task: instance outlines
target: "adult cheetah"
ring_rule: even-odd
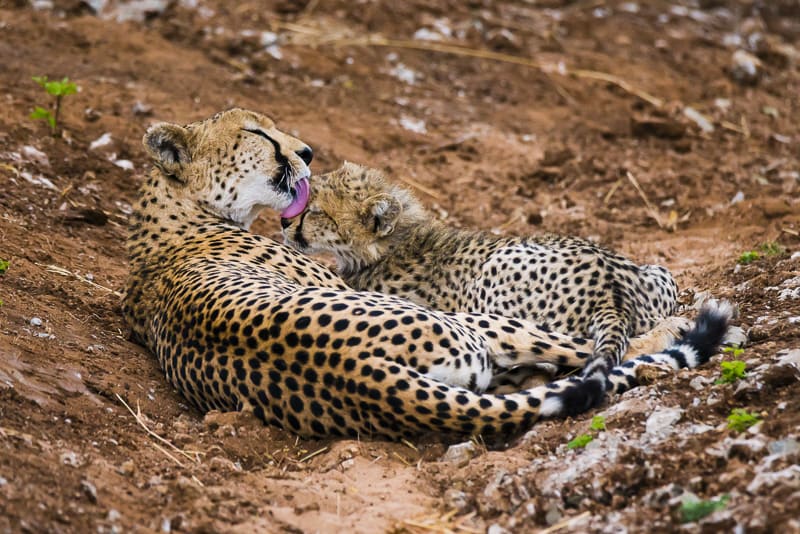
[[[645,334],[669,317],[677,307],[677,286],[669,271],[660,266],[637,264],[596,244],[574,237],[545,236],[533,237],[500,237],[481,232],[453,228],[435,220],[410,191],[386,179],[380,171],[347,162],[341,168],[313,179],[309,207],[298,217],[281,219],[285,242],[304,252],[334,254],[339,274],[354,288],[401,296],[419,304],[446,311],[473,311],[531,320],[562,333],[594,338],[597,364],[617,366],[628,347],[630,337]],[[525,369],[520,369],[516,380],[525,376]],[[614,371],[622,378],[624,368]],[[502,375],[500,381],[513,377]]]
[[[485,314],[437,312],[394,296],[351,290],[337,275],[299,252],[246,230],[262,209],[269,206],[289,217],[305,208],[312,151],[304,143],[278,130],[269,117],[235,108],[187,126],[159,122],[148,129],[142,142],[156,165],[141,188],[129,238],[130,268],[122,310],[135,338],[155,353],[169,381],[188,399],[202,409],[252,409],[257,417],[303,436],[356,436],[409,437],[422,433],[508,435],[529,427],[538,417],[578,414],[603,398],[603,383],[573,377],[511,395],[475,394],[489,385],[493,364],[512,366],[518,362],[567,360],[576,364],[586,357],[591,343],[537,330],[532,323]],[[705,360],[713,353],[726,329],[730,315],[725,307],[709,308],[680,346],[690,364]]]

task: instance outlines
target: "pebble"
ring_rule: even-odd
[[[113,522],[119,521],[121,518],[121,513],[117,510],[112,508],[108,511],[107,518],[108,521]]]
[[[765,472],[757,473],[753,480],[747,487],[747,491],[752,494],[757,494],[764,486],[768,487],[772,487],[780,482],[784,482],[791,487],[800,488],[800,466],[796,465],[792,465],[782,470],[774,472]]]
[[[83,480],[81,483],[81,488],[86,495],[93,504],[97,504],[97,491],[95,485],[87,480]]]
[[[512,532],[507,529],[496,523],[490,525],[487,530],[487,534],[512,534],[510,533]]]
[[[646,433],[652,435],[662,437],[666,437],[674,431],[674,426],[681,418],[683,414],[683,410],[678,407],[673,408],[658,408],[649,416],[646,422]]]
[[[148,116],[152,114],[152,106],[145,104],[140,101],[136,101],[132,107],[132,111],[134,115],[141,116]]]
[[[469,499],[467,494],[463,491],[451,488],[446,491],[444,495],[444,500],[448,507],[454,509],[459,513],[466,511],[469,505]]]
[[[760,60],[755,56],[743,50],[740,49],[735,51],[732,57],[732,62],[730,74],[734,80],[743,84],[755,84],[760,77],[762,64]]]
[[[786,438],[788,439],[779,440],[770,442],[767,447],[770,454],[781,455],[789,455],[797,453],[800,449],[800,444],[795,438]]]
[[[89,150],[94,150],[110,145],[112,142],[112,138],[110,133],[106,132],[98,138],[90,143]]]
[[[475,443],[471,441],[467,441],[450,446],[442,457],[441,461],[453,463],[460,467],[467,465],[471,459],[477,455],[478,451]]]
[[[66,451],[60,455],[60,462],[63,464],[68,465],[73,467],[77,467],[81,464],[80,460],[78,456],[75,452],[71,451]]]
[[[37,317],[32,317],[30,320],[30,325],[35,327],[39,327],[42,326],[43,322],[41,318]]]
[[[29,160],[44,166],[50,166],[48,155],[43,152],[30,145],[27,145],[22,147],[21,151]]]
[[[683,111],[684,116],[695,123],[702,131],[706,133],[710,133],[715,130],[714,126],[708,118],[693,108],[691,107],[686,107]]]

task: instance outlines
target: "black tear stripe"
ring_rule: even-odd
[[[275,154],[275,158],[279,166],[278,172],[274,181],[277,188],[284,190],[288,193],[292,193],[288,183],[288,179],[290,174],[289,169],[289,162],[287,157],[282,152],[279,143],[265,132],[259,129],[241,129],[244,131],[258,135],[269,141],[273,146]]]

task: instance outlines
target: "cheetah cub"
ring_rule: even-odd
[[[387,180],[380,171],[346,162],[340,169],[312,179],[310,204],[300,216],[281,219],[285,242],[307,253],[333,253],[341,276],[354,288],[397,295],[438,310],[490,313],[535,321],[558,332],[593,338],[595,342],[594,357],[598,364],[617,365],[627,350],[631,336],[644,335],[676,310],[677,285],[667,269],[654,265],[637,265],[627,258],[580,238],[549,235],[530,237],[499,237],[480,231],[457,229],[436,220],[408,190]],[[691,322],[674,318],[686,328]]]

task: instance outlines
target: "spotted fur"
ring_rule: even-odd
[[[533,323],[489,314],[434,311],[395,296],[351,290],[338,276],[302,253],[246,230],[262,208],[285,209],[293,200],[297,183],[309,175],[310,148],[277,129],[269,118],[237,108],[186,126],[162,123],[150,127],[142,141],[155,164],[135,206],[129,240],[130,268],[122,310],[135,338],[156,355],[170,383],[201,409],[250,409],[262,420],[305,436],[412,436],[422,433],[473,435],[513,434],[527,428],[540,417],[570,415],[584,411],[603,399],[604,383],[571,377],[511,395],[480,394],[489,384],[494,368],[539,362],[579,365],[591,354],[592,342],[539,329]]]
[[[595,341],[593,361],[584,369],[584,376],[603,376],[621,361],[633,336],[646,334],[676,310],[677,286],[667,269],[654,265],[638,265],[624,257],[583,239],[549,235],[533,237],[498,237],[483,232],[457,229],[437,221],[408,190],[386,179],[381,172],[346,162],[340,169],[318,177],[312,182],[312,196],[306,211],[294,219],[282,221],[285,242],[304,252],[334,254],[340,275],[354,288],[401,296],[419,304],[442,310],[490,313],[530,320],[562,333],[590,337]],[[633,372],[641,361],[613,373],[614,388],[620,391],[635,381]],[[498,380],[510,380],[510,374],[501,374]]]

